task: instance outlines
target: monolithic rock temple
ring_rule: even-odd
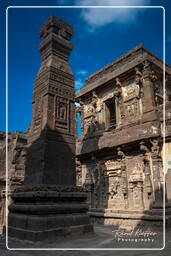
[[[27,132],[10,132],[8,138],[8,176],[9,198],[8,231],[10,236],[33,241],[41,241],[48,237],[49,241],[59,235],[71,234],[79,231],[80,233],[93,232],[93,223],[97,222],[106,225],[117,225],[145,223],[149,225],[162,225],[163,219],[163,198],[166,202],[166,224],[169,225],[171,213],[171,191],[169,183],[171,179],[171,66],[165,65],[166,80],[164,89],[163,64],[162,60],[141,45],[139,45],[125,54],[88,77],[83,88],[74,95],[74,78],[68,63],[68,57],[73,47],[70,41],[73,32],[73,28],[57,17],[51,16],[40,29],[40,36],[42,41],[39,47],[42,58],[42,62],[34,83],[32,106],[32,122]],[[0,216],[1,231],[5,225],[5,132],[0,132],[0,177],[1,181]],[[76,120],[80,115],[82,135],[77,137]],[[76,156],[75,153],[75,139],[76,141]]]

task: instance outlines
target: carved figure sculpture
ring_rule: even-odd
[[[159,154],[160,148],[158,143],[158,139],[154,139],[150,141],[152,145],[152,149],[151,147],[152,153],[153,155],[158,156]]]

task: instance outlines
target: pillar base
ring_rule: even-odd
[[[17,189],[12,196],[13,202],[9,207],[8,226],[8,233],[9,237],[17,238],[21,240],[26,240],[34,242],[43,241],[50,242],[54,242],[59,237],[64,237],[68,235],[80,234],[84,234],[87,232],[93,232],[93,227],[90,221],[90,218],[87,213],[88,207],[86,203],[86,194],[82,188],[71,186],[44,186],[24,186]]]

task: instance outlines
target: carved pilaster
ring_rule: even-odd
[[[161,181],[162,181],[162,174],[163,170],[162,165],[162,159],[160,153],[159,141],[156,137],[155,139],[151,140],[152,147],[151,148],[152,165],[153,171],[153,183],[155,198],[155,200],[152,207],[155,208],[162,208],[163,206],[163,185]]]
[[[131,207],[132,209],[143,210],[144,208],[143,191],[143,174],[140,166],[138,165],[140,164],[136,164],[134,167],[134,168],[131,175],[130,174],[129,182],[129,186],[131,194]]]
[[[82,110],[81,110],[83,113],[81,117],[81,121],[83,130],[83,135],[90,135],[97,131],[99,128],[99,116],[98,118],[99,113],[101,110],[103,106],[99,102],[100,100],[96,93],[93,90],[91,101],[86,104],[84,103],[82,106]]]
[[[144,181],[146,193],[147,193],[146,195],[146,199],[149,200],[148,208],[150,208],[150,203],[152,202],[153,196],[152,180],[151,177],[150,162],[147,156],[145,156],[143,160],[144,160],[144,173],[145,177]]]
[[[122,180],[121,178],[122,189],[123,195],[125,202],[125,208],[128,208],[129,204],[128,206],[128,180],[126,166],[125,158],[126,156],[125,154],[119,146],[117,149],[117,154],[119,158],[119,160],[121,163],[121,174]]]
[[[143,74],[143,95],[144,93],[143,100],[143,112],[144,114],[154,110],[155,108],[155,103],[154,90],[153,86],[152,71],[151,63],[150,62],[146,60],[144,63],[142,74]]]
[[[116,102],[116,106],[117,110],[116,112],[117,126],[119,127],[121,125],[124,118],[124,110],[122,96],[122,84],[119,78],[116,78],[116,87],[117,85],[115,96]]]

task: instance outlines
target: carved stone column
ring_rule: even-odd
[[[154,208],[162,208],[163,206],[163,186],[161,178],[162,178],[162,171],[163,173],[162,166],[162,159],[160,155],[160,151],[158,139],[157,140],[156,138],[151,141],[152,145],[151,155],[152,159],[153,177],[153,184],[154,190],[155,200],[152,206]]]
[[[140,210],[144,210],[143,193],[143,181],[142,172],[140,172],[139,166],[135,166],[133,171],[129,179],[129,186],[130,186],[132,201],[134,203],[129,206],[133,209]]]
[[[142,118],[143,112],[142,104],[143,94],[144,96],[143,91],[143,77],[142,73],[138,67],[136,67],[135,70],[136,75],[135,76],[135,82],[139,87],[139,91],[140,89],[139,94],[139,106],[140,118]]]
[[[144,64],[143,71],[142,70],[143,78],[143,118],[150,120],[152,120],[157,117],[156,116],[155,110],[156,110],[155,102],[154,89],[152,77],[152,68],[150,62],[146,60]]]
[[[128,193],[128,180],[126,166],[125,158],[126,156],[124,152],[122,151],[120,147],[118,147],[117,150],[117,154],[119,157],[119,159],[118,159],[121,163],[121,179],[122,189],[124,201],[124,205],[126,209],[127,208],[129,207],[128,196],[129,196]]]
[[[151,205],[153,201],[154,196],[153,192],[152,181],[151,175],[150,164],[149,158],[148,156],[144,156],[144,160],[143,158],[144,164],[144,174],[145,178],[144,179],[145,192],[144,201],[146,202],[144,202],[147,209],[150,209],[151,207]]]
[[[116,78],[116,84],[117,88],[115,94],[115,99],[116,111],[116,115],[117,127],[120,127],[121,123],[122,125],[124,115],[123,104],[121,90],[122,92],[121,86],[122,88],[122,85],[119,78]]]

